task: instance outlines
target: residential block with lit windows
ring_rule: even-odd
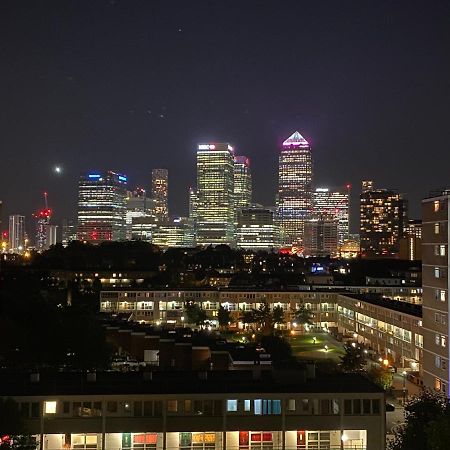
[[[230,311],[235,327],[245,327],[240,320],[242,312],[260,308],[261,303],[267,303],[271,309],[277,305],[285,311],[286,326],[295,332],[296,328],[291,319],[291,313],[303,305],[313,312],[314,328],[350,336],[356,333],[358,341],[364,344],[377,354],[389,360],[390,364],[409,370],[421,371],[422,350],[423,346],[422,333],[422,316],[421,305],[388,299],[372,294],[357,294],[336,289],[330,286],[316,291],[242,291],[231,289],[174,290],[112,290],[102,291],[100,295],[100,310],[104,313],[124,313],[129,315],[131,320],[142,322],[182,326],[184,317],[184,303],[194,300],[204,309],[211,324],[217,327],[217,317],[220,305]]]
[[[450,190],[446,190],[423,200],[422,205],[422,269],[423,291],[423,332],[424,344],[423,379],[426,386],[443,392],[449,395],[449,307],[449,254],[448,247],[450,235],[449,222],[450,200]]]
[[[0,396],[13,398],[19,405],[28,432],[35,437],[41,450],[79,449],[120,450],[383,450],[385,446],[385,393],[362,376],[355,374],[337,374],[331,377],[316,373],[314,367],[293,370],[201,372],[175,371],[120,373],[69,373],[18,375],[0,374]]]

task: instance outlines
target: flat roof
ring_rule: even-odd
[[[325,374],[317,373],[314,379],[305,379],[305,371],[297,369],[287,370],[262,370],[259,378],[255,379],[251,370],[197,372],[193,371],[152,371],[152,380],[145,380],[142,372],[96,372],[96,381],[87,381],[86,372],[63,372],[41,373],[39,382],[31,383],[29,373],[0,372],[0,396],[51,396],[74,395],[121,395],[152,394],[156,395],[175,394],[233,394],[310,393],[380,393],[385,392],[362,374],[349,374],[341,373]]]

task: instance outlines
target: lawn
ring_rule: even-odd
[[[301,359],[332,359],[337,360],[344,352],[340,344],[335,341],[326,333],[307,333],[303,335],[290,337],[290,341],[294,355]],[[328,349],[325,348],[326,345]]]

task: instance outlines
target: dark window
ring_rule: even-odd
[[[194,414],[202,414],[203,412],[203,408],[202,401],[196,400],[194,402],[194,411],[193,409]]]
[[[372,413],[375,414],[379,414],[380,412],[380,400],[376,399],[373,399],[372,402]]]
[[[20,412],[22,417],[28,418],[30,415],[30,404],[28,403],[21,403],[20,408]]]
[[[74,402],[72,406],[72,409],[73,415],[77,415],[76,416],[80,415],[81,409],[81,402]]]
[[[190,413],[192,409],[192,401],[190,400],[184,400],[184,412],[186,413]]]
[[[144,401],[143,404],[143,415],[147,417],[152,416],[153,414],[153,402],[151,401]]]
[[[163,416],[162,415],[162,402],[160,401],[155,401],[154,404],[154,416],[159,417]]]
[[[142,402],[140,401],[135,401],[134,404],[134,416],[138,417],[141,416],[142,416]]]
[[[328,399],[323,399],[322,398],[320,407],[321,411],[321,414],[330,414],[330,403]]]
[[[34,418],[40,417],[40,407],[39,402],[33,402],[31,405],[31,417]]]
[[[214,403],[214,415],[218,416],[222,415],[222,401],[220,400],[215,400]]]
[[[363,399],[363,414],[370,414],[371,412],[371,403],[370,399]]]
[[[65,414],[69,414],[70,412],[70,402],[66,401],[64,401],[63,404],[63,413]]]
[[[213,401],[211,400],[205,400],[203,404],[203,411],[205,415],[211,416],[213,412]]]
[[[357,399],[353,400],[353,414],[361,414],[361,403],[360,399]]]
[[[91,409],[92,407],[92,403],[90,402],[83,402],[83,408],[87,408]]]
[[[118,405],[117,402],[113,401],[108,401],[107,404],[107,412],[114,413],[116,413],[118,409]]]
[[[349,415],[353,414],[352,413],[352,404],[351,400],[344,400],[344,414]]]
[[[93,409],[99,412],[103,411],[102,410],[102,406],[101,402],[94,402],[93,405]]]

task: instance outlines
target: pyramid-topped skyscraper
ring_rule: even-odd
[[[278,196],[277,207],[278,205],[278,217],[280,225],[281,238],[283,245],[287,246],[296,245],[302,245],[304,228],[304,223],[310,219],[312,211],[312,178],[313,174],[312,163],[312,157],[308,141],[297,131],[283,142],[279,159],[279,173]]]

